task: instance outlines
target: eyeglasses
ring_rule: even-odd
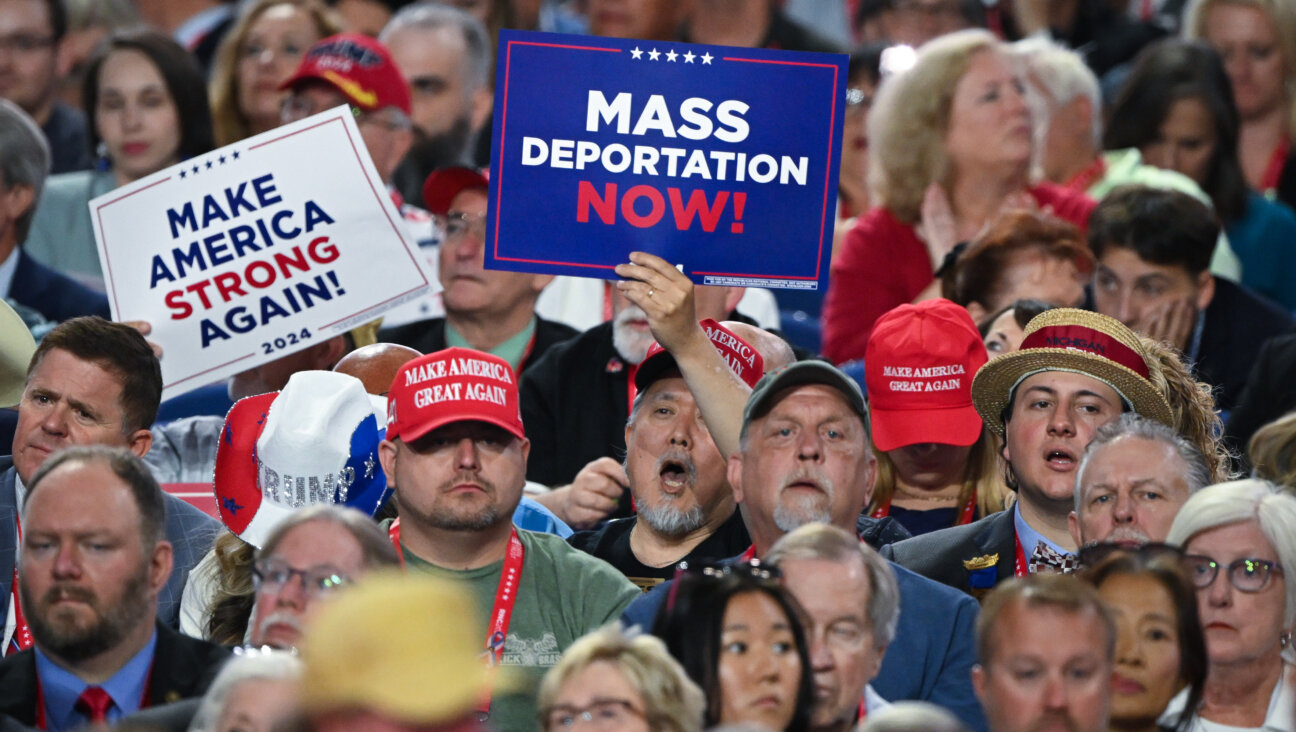
[[[1279,564],[1267,560],[1252,558],[1241,558],[1227,565],[1222,565],[1209,557],[1198,555],[1189,555],[1184,557],[1184,564],[1188,571],[1190,579],[1198,589],[1205,589],[1213,584],[1221,568],[1226,569],[1230,582],[1237,590],[1248,593],[1256,593],[1262,591],[1269,583],[1274,574],[1283,575],[1283,570]]]
[[[568,705],[557,705],[541,713],[545,730],[570,729],[579,723],[586,723],[598,729],[617,730],[628,724],[635,718],[646,718],[644,713],[636,708],[629,700],[617,698],[598,698],[586,707],[576,707]]]
[[[275,559],[265,559],[256,563],[253,568],[253,577],[255,589],[259,592],[263,589],[270,592],[278,592],[291,582],[294,576],[300,576],[305,594],[312,599],[329,594],[351,583],[350,578],[331,567],[319,566],[304,570],[293,568],[286,561]]]
[[[480,214],[473,215],[462,213],[452,213],[444,218],[444,227],[446,240],[452,242],[460,241],[471,232],[478,238],[484,240],[486,236],[486,214]]]
[[[1101,542],[1087,545],[1079,549],[1078,556],[1080,566],[1086,568],[1095,567],[1114,554],[1123,553],[1139,556],[1148,559],[1166,556],[1178,563],[1183,557],[1182,550],[1176,545],[1154,542],[1150,542],[1133,546],[1117,542]]]

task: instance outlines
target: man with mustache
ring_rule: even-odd
[[[673,354],[721,454],[728,455],[727,477],[752,542],[740,559],[765,558],[781,537],[811,523],[825,523],[856,535],[858,525],[879,521],[859,515],[871,500],[877,463],[870,448],[868,410],[858,384],[829,363],[808,359],[769,371],[744,400],[745,385],[730,372],[716,367],[717,351],[707,347],[691,314],[691,283],[661,258],[637,252],[615,270],[625,279],[617,287],[649,313],[657,339]],[[873,687],[885,700],[920,699],[947,707],[974,730],[984,730],[985,718],[971,688],[970,671],[975,661],[971,629],[978,609],[972,598],[892,564],[903,611]],[[818,713],[825,732],[853,724],[859,711],[860,697],[841,692]],[[626,624],[649,628],[669,589],[664,583],[634,602],[621,619]],[[821,659],[817,673],[822,687],[848,688],[868,665],[830,663]]]
[[[568,539],[570,544],[611,564],[645,590],[673,576],[676,564],[729,557],[741,552],[751,543],[735,505],[725,474],[725,463],[700,416],[699,407],[671,353],[654,343],[635,373],[636,396],[625,431],[626,455],[624,467],[638,515],[607,522],[596,530],[580,532]],[[763,375],[763,358],[757,350],[724,326],[709,320],[701,323],[711,342],[732,370],[751,386]]]
[[[255,567],[256,602],[250,622],[249,646],[297,649],[305,622],[315,610],[319,601],[329,599],[340,589],[358,580],[370,571],[399,564],[392,544],[374,522],[361,512],[333,505],[320,505],[298,511],[279,523],[266,538],[258,555]]]
[[[534,685],[577,638],[617,618],[639,591],[611,566],[567,545],[560,537],[514,528],[511,518],[522,496],[529,445],[519,413],[516,375],[505,360],[472,349],[452,348],[411,360],[398,371],[388,396],[388,428],[378,453],[389,485],[394,491],[400,519],[390,530],[405,568],[451,579],[471,589],[489,636],[475,639],[487,658],[526,682],[497,690],[480,705],[495,729],[531,729],[536,719],[535,697],[518,689]]]
[[[614,288],[609,297],[613,318],[551,349],[523,374],[521,389],[522,416],[533,442],[527,473],[528,479],[555,489],[537,499],[575,529],[586,529],[610,515],[630,515],[627,488],[629,480],[619,460],[625,449],[625,426],[636,391],[632,376],[654,341],[646,314]],[[742,298],[744,288],[696,287],[695,318],[724,321]],[[766,353],[758,342],[752,344]]]
[[[22,517],[23,538],[19,577],[22,610],[35,646],[0,661],[0,712],[42,729],[61,730],[114,721],[141,708],[201,695],[228,654],[224,648],[179,634],[157,620],[158,595],[172,572],[173,546],[164,538],[165,512],[164,494],[143,463],[127,449],[96,446],[69,447],[45,461],[28,482]]]
[[[1115,421],[1100,428],[1086,450],[1076,474],[1074,508],[1069,517],[1070,532],[1078,548],[1107,541],[1135,546],[1151,542],[1164,542],[1176,515],[1191,495],[1212,482],[1211,472],[1201,452],[1190,442],[1169,427],[1127,412]]]
[[[1020,350],[991,360],[977,371],[972,387],[973,402],[986,424],[1004,437],[1003,456],[1009,467],[1009,486],[1018,493],[1015,506],[966,525],[940,530],[883,547],[882,554],[913,571],[981,598],[1003,579],[1040,571],[1065,572],[1077,567],[1076,548],[1068,520],[1074,503],[1075,475],[1085,449],[1100,427],[1131,411],[1170,426],[1174,420],[1166,397],[1150,380],[1154,359],[1146,353],[1136,334],[1117,320],[1087,311],[1060,307],[1041,314],[1028,324]]]

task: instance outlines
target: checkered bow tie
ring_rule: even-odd
[[[1078,561],[1076,555],[1058,552],[1041,540],[1034,549],[1029,559],[1029,572],[1034,573],[1043,572],[1068,574],[1074,572],[1078,567]]]

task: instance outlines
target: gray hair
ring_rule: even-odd
[[[869,580],[870,592],[867,613],[874,644],[880,649],[889,646],[895,635],[899,617],[900,595],[897,580],[888,562],[872,548],[844,529],[824,523],[812,523],[791,531],[776,542],[765,557],[766,561],[776,565],[789,560],[822,560],[843,563],[858,559],[863,563]]]
[[[1195,536],[1205,531],[1232,524],[1255,521],[1278,556],[1279,564],[1288,569],[1296,567],[1296,497],[1273,483],[1255,478],[1209,485],[1191,497],[1176,516],[1166,539],[1167,543],[1183,547]],[[1291,629],[1296,623],[1296,581],[1289,579],[1285,583],[1285,608],[1283,629]]]
[[[459,30],[466,48],[465,92],[470,93],[489,85],[493,45],[487,29],[476,17],[456,7],[433,0],[425,0],[404,7],[394,15],[379,35],[379,41],[387,45],[393,35],[405,30],[432,31],[448,28]]]
[[[33,203],[16,221],[16,240],[20,245],[27,238],[45,182],[50,170],[51,160],[48,144],[42,131],[32,118],[14,103],[6,99],[0,99],[0,184],[7,190],[15,186],[29,186],[33,192]]]
[[[221,713],[231,693],[241,684],[251,681],[299,681],[302,673],[302,662],[292,652],[264,649],[251,651],[236,649],[237,655],[226,663],[215,678],[200,704],[189,727],[187,732],[213,732],[217,727]]]
[[[1102,448],[1124,438],[1142,439],[1163,444],[1173,449],[1184,465],[1183,476],[1191,495],[1212,482],[1212,472],[1203,453],[1191,442],[1170,427],[1132,412],[1124,412],[1116,419],[1100,427],[1088,445],[1077,469],[1074,492],[1074,509],[1077,515],[1081,513],[1084,476],[1089,463]]]
[[[1091,122],[1095,147],[1100,150],[1103,129],[1102,102],[1098,79],[1079,54],[1048,39],[1039,37],[1031,37],[1013,43],[1010,47],[1012,53],[1024,61],[1030,75],[1042,85],[1051,97],[1055,106],[1064,105],[1081,96],[1087,98],[1091,105]]]

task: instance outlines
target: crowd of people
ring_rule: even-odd
[[[649,730],[1210,732],[1236,729],[1296,732],[1296,578],[1296,390],[1296,0],[475,0],[0,0],[0,403],[0,549],[0,595],[6,607],[0,675],[0,730]],[[827,291],[811,295],[693,284],[671,261],[633,251],[609,281],[484,269],[495,44],[501,28],[850,54],[836,226]],[[378,319],[163,403],[160,350],[146,321],[112,322],[87,202],[182,161],[337,106],[349,104],[373,166],[438,286]]]

